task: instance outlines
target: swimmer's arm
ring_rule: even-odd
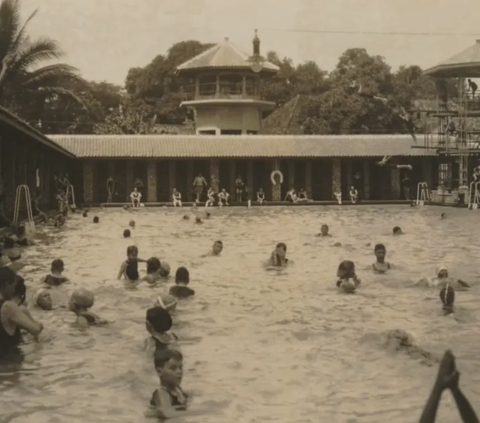
[[[125,273],[126,267],[127,266],[126,262],[123,262],[120,268],[117,278],[119,280],[121,280]]]
[[[147,260],[141,259],[142,258],[137,258],[137,261],[140,263],[147,263]]]
[[[154,396],[155,408],[155,414],[157,418],[168,419],[176,418],[182,416],[194,415],[193,413],[186,411],[178,411],[171,405],[171,401],[168,393],[162,389],[161,389],[156,392]]]
[[[426,405],[421,416],[419,423],[434,423],[436,419],[436,416],[443,390],[437,383],[434,386]]]
[[[38,336],[43,330],[43,325],[33,319],[30,313],[26,307],[21,307],[17,306],[11,302],[5,302],[3,306],[4,312],[7,318],[21,329],[22,329],[34,336]]]
[[[471,286],[468,283],[462,280],[458,279],[458,283],[463,287],[465,287],[469,288]]]
[[[458,386],[451,389],[451,391],[462,419],[463,423],[479,423],[479,420],[476,414],[468,400],[461,391]]]

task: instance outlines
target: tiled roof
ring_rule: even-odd
[[[81,158],[218,158],[246,158],[295,157],[301,158],[330,157],[377,157],[385,155],[400,156],[432,156],[437,154],[430,151],[411,148],[413,139],[408,135],[344,135],[340,136],[294,135],[247,135],[243,136],[227,135],[216,136],[206,135],[185,136],[181,135],[50,135],[49,138],[59,145]]]
[[[299,114],[308,97],[307,95],[297,95],[263,119],[261,132],[262,134],[277,135],[300,135],[304,133],[302,128],[298,121]]]
[[[210,68],[246,68],[250,69],[251,64],[248,60],[250,56],[233,44],[228,41],[227,37],[225,41],[214,46],[202,53],[182,64],[177,67],[177,71],[181,71]],[[264,70],[276,72],[280,69],[275,65],[267,61],[265,61],[263,65]]]
[[[480,40],[477,40],[476,43],[458,54],[425,71],[425,74],[432,76],[439,77],[480,77]]]

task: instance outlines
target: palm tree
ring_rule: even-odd
[[[0,105],[20,114],[26,105],[34,103],[43,105],[44,101],[52,96],[67,95],[81,101],[68,88],[83,80],[78,75],[76,68],[65,64],[53,64],[41,67],[41,62],[60,59],[63,55],[56,41],[46,38],[40,38],[32,41],[26,32],[27,24],[35,17],[37,10],[32,13],[22,26],[20,16],[20,0],[2,0],[0,7]]]

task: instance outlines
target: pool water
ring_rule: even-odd
[[[173,274],[178,266],[187,266],[191,274],[191,285],[197,296],[179,304],[174,321],[174,332],[178,335],[185,358],[184,388],[194,394],[191,410],[208,410],[208,414],[176,420],[190,422],[362,422],[417,422],[436,378],[437,365],[385,346],[387,331],[402,329],[412,336],[416,344],[439,358],[447,347],[453,349],[461,375],[460,384],[472,404],[480,411],[480,359],[477,346],[480,315],[477,266],[479,254],[478,212],[464,210],[397,206],[357,207],[210,209],[213,217],[202,225],[181,219],[188,209],[96,210],[87,219],[75,214],[63,229],[40,228],[38,245],[25,251],[24,256],[29,266],[23,270],[30,287],[37,285],[55,257],[65,259],[66,272],[74,284],[92,289],[96,295],[95,313],[114,322],[109,328],[94,328],[84,331],[71,327],[75,317],[67,311],[35,312],[46,327],[40,342],[25,345],[27,356],[21,368],[0,370],[0,422],[133,422],[152,421],[143,415],[158,380],[151,361],[142,350],[146,336],[144,321],[146,310],[174,279],[154,289],[142,284],[135,290],[126,290],[123,284],[115,279],[128,245],[137,244],[142,258],[157,256],[170,262]],[[413,281],[434,276],[437,265],[446,264],[452,275],[473,283],[472,291],[457,293],[458,320],[441,316],[437,291],[412,286]],[[335,288],[336,267],[342,259],[353,259],[363,286],[356,295],[339,295]],[[284,271],[266,271],[262,266],[277,242],[286,242],[293,265]],[[380,242],[387,246],[387,259],[398,267],[387,275],[372,275],[373,245]],[[450,394],[445,394],[437,417],[438,422],[460,421]],[[220,238],[226,245],[221,257],[200,258]],[[121,235],[132,217],[138,223],[131,240],[124,240]],[[329,224],[333,238],[314,238],[323,223]],[[407,234],[393,238],[390,230],[398,224]],[[100,216],[100,225],[91,224],[93,215]],[[449,218],[440,221],[440,213],[447,212]]]

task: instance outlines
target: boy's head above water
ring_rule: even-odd
[[[190,216],[188,215],[184,215],[183,218],[185,220],[189,220],[190,218]]]
[[[187,268],[185,267],[179,267],[176,272],[175,279],[176,284],[183,284],[187,285],[189,282],[189,272]]]
[[[402,229],[398,226],[397,226],[393,228],[393,233],[394,235],[398,235],[403,234]]]
[[[346,260],[341,262],[337,270],[337,277],[343,279],[349,279],[354,277],[355,273],[355,266],[353,262],[351,261]]]
[[[154,337],[158,334],[164,333],[169,331],[172,327],[173,323],[172,319],[168,311],[164,308],[159,305],[151,308],[147,310],[146,315],[146,328],[149,333]]]
[[[56,259],[52,261],[51,266],[51,272],[54,273],[62,273],[64,270],[64,263],[62,259]]]
[[[161,385],[171,388],[176,388],[181,384],[183,376],[183,357],[179,351],[166,348],[155,353],[154,362],[155,368],[160,379]]]
[[[200,217],[196,217],[195,221],[198,225],[199,224],[203,223],[202,219]]]
[[[223,242],[219,240],[217,241],[215,241],[213,245],[213,252],[215,255],[219,255],[222,252],[223,248]]]
[[[93,219],[93,223],[99,223],[99,217],[97,216],[96,215]]]
[[[448,269],[445,267],[439,267],[437,270],[437,278],[441,279],[448,278],[449,276]]]
[[[39,307],[44,310],[52,310],[53,306],[52,299],[50,295],[50,292],[46,289],[40,289],[35,295],[33,299],[33,303]]]
[[[326,235],[328,235],[329,231],[329,226],[325,224],[324,223],[321,227],[321,234],[325,236]]]
[[[125,238],[129,238],[131,237],[131,233],[129,229],[125,229],[123,233],[123,237]]]
[[[91,308],[94,304],[95,298],[93,292],[83,288],[79,288],[72,293],[69,303],[69,307],[71,311],[76,312],[82,309],[87,309]]]
[[[161,262],[158,258],[154,257],[152,257],[147,260],[147,274],[152,274],[160,270],[161,266]]]
[[[130,227],[134,228],[135,226],[135,221],[134,220],[130,220],[129,225]]]
[[[377,261],[382,262],[384,261],[386,254],[386,249],[384,245],[382,244],[376,244],[374,248],[374,253],[377,259]]]
[[[127,255],[128,259],[135,260],[138,258],[138,247],[136,246],[131,246],[127,247]]]
[[[285,243],[279,243],[276,245],[275,252],[280,258],[285,258],[287,250],[287,247]]]

